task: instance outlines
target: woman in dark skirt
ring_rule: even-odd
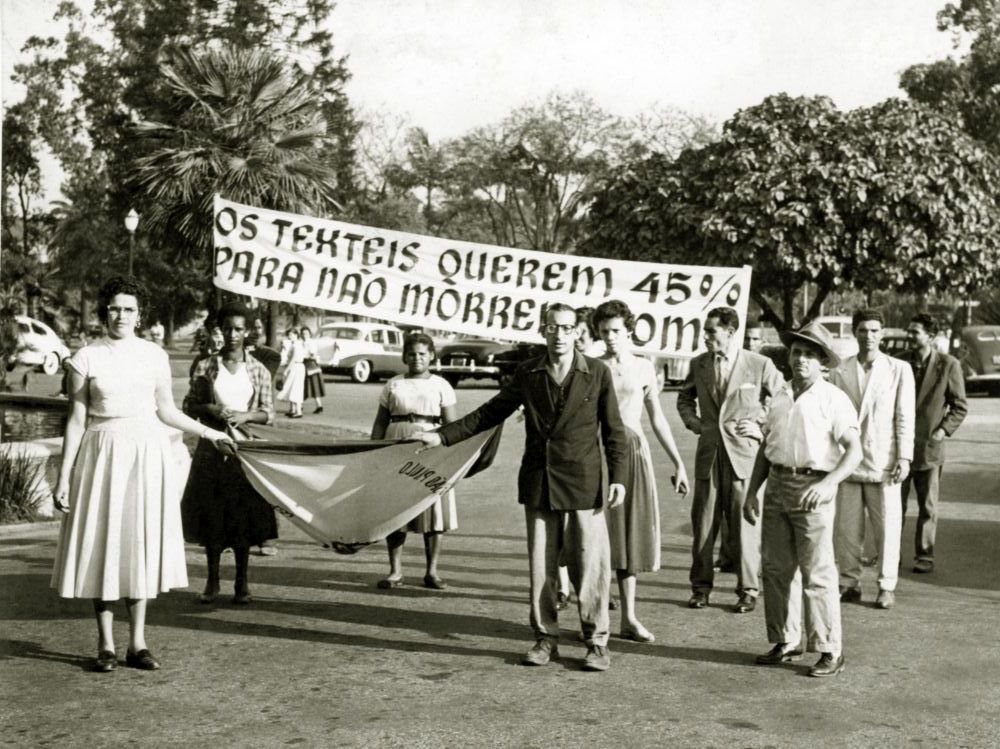
[[[325,395],[325,388],[323,378],[323,373],[318,360],[318,348],[316,340],[312,336],[312,330],[307,327],[302,327],[300,333],[303,344],[305,358],[304,362],[305,368],[304,401],[311,399],[315,401],[315,413],[321,413],[323,409],[322,399]]]
[[[208,569],[206,587],[200,598],[202,603],[213,603],[220,590],[219,563],[223,549],[232,547],[236,564],[234,603],[245,604],[251,601],[247,580],[249,549],[277,536],[275,512],[247,481],[237,459],[225,459],[203,439],[196,448],[182,502],[182,514],[185,540],[205,547]],[[270,375],[265,366],[245,351],[244,344],[252,319],[246,308],[237,304],[226,304],[218,314],[225,341],[221,352],[200,362],[192,375],[189,392],[184,402],[184,412],[217,430],[249,423],[272,423],[274,419],[273,395]]]

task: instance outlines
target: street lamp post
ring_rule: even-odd
[[[128,272],[129,277],[133,275],[134,240],[135,234],[139,221],[139,214],[132,207],[124,219],[125,226],[129,234]]]

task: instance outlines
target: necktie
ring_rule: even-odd
[[[722,363],[724,357],[720,354],[716,354],[714,358],[714,369],[715,389],[717,401],[721,402],[724,396],[725,387],[724,387]]]

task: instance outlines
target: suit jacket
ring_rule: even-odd
[[[848,395],[858,415],[863,458],[849,480],[861,482],[885,482],[899,459],[912,460],[914,436],[914,382],[911,368],[906,362],[880,353],[872,363],[865,389],[862,393],[858,375],[858,357],[854,356],[848,358],[830,372],[829,381]]]
[[[713,466],[720,446],[728,457],[737,478],[744,479],[750,477],[760,444],[759,440],[736,435],[736,426],[739,419],[748,418],[760,422],[766,414],[765,401],[778,392],[784,384],[784,379],[769,358],[746,350],[739,350],[735,356],[722,402],[718,401],[715,391],[714,355],[708,351],[693,358],[688,376],[678,396],[677,407],[682,420],[689,430],[696,431],[700,426],[700,434],[696,451],[695,478],[701,480],[710,479]]]
[[[627,434],[621,419],[610,371],[601,361],[575,353],[572,377],[564,407],[556,420],[550,424],[546,417],[550,413],[546,366],[547,354],[523,363],[500,393],[466,416],[442,427],[438,432],[444,444],[453,444],[499,424],[523,405],[525,413],[525,447],[518,479],[518,501],[531,508],[570,511],[593,509],[603,506],[602,475],[603,471],[602,448],[607,461],[609,482],[628,485],[627,450]]]
[[[913,470],[924,470],[940,465],[944,462],[944,440],[932,441],[929,436],[939,427],[950,437],[965,418],[968,410],[963,377],[960,364],[957,359],[947,354],[932,350],[923,379],[916,394],[916,418],[915,422]],[[906,357],[915,370],[919,364],[918,353],[914,352]]]

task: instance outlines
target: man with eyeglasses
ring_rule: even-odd
[[[747,486],[761,441],[760,423],[765,415],[765,402],[782,388],[785,380],[767,357],[742,349],[736,335],[740,325],[738,313],[730,307],[717,307],[708,312],[703,328],[706,351],[692,360],[689,374],[678,396],[677,409],[686,427],[699,436],[696,453],[694,495],[691,512],[693,534],[689,608],[702,609],[708,605],[714,582],[713,553],[721,519],[725,517],[731,536],[730,548],[737,577],[735,613],[749,613],[755,609],[759,588],[760,558],[760,529],[742,518]]]
[[[526,442],[518,479],[518,501],[525,506],[530,578],[530,620],[536,642],[521,660],[524,665],[541,666],[558,656],[559,631],[557,601],[560,561],[566,565],[577,595],[582,634],[587,647],[583,670],[604,672],[611,662],[607,646],[609,633],[610,549],[603,509],[619,505],[624,499],[627,480],[627,440],[610,374],[605,364],[576,351],[576,312],[566,304],[549,305],[543,329],[546,342],[545,354],[522,363],[500,393],[468,415],[433,432],[421,432],[413,436],[429,447],[454,444],[501,423],[524,405]],[[607,462],[609,486],[606,500],[602,490],[602,453]]]

